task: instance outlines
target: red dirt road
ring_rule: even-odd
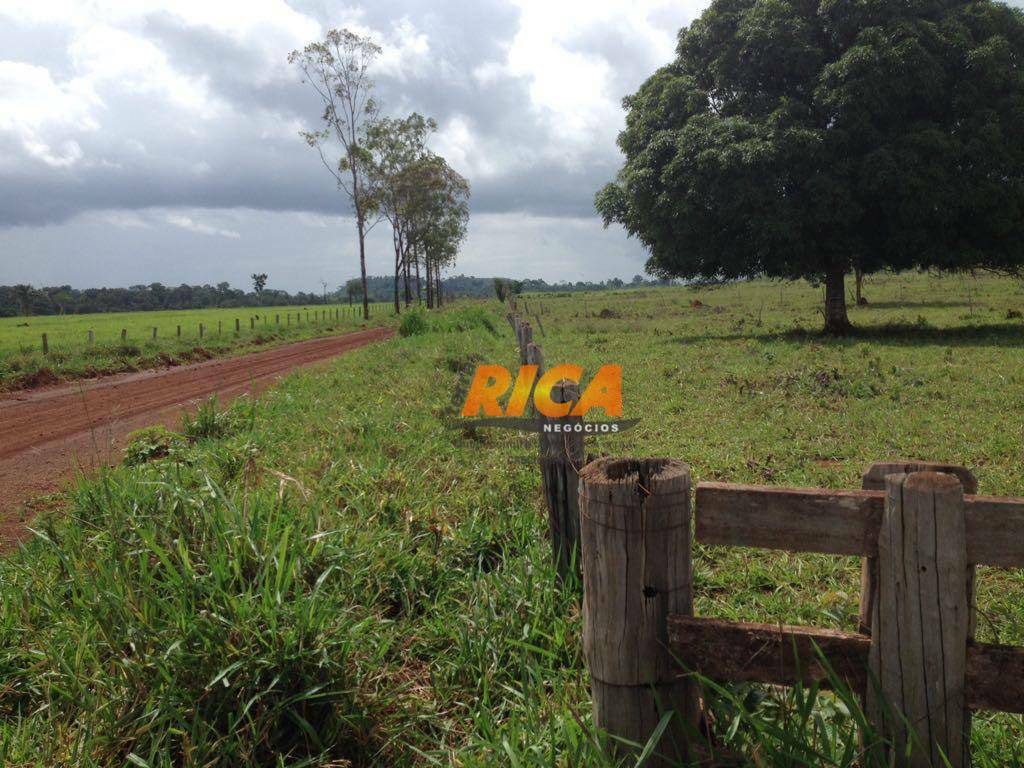
[[[60,490],[77,468],[86,473],[100,466],[117,463],[127,435],[133,430],[157,424],[178,425],[182,412],[215,394],[224,402],[243,393],[258,394],[276,379],[298,367],[322,361],[367,344],[391,338],[392,329],[378,328],[348,334],[294,343],[238,357],[216,359],[197,364],[162,370],[114,376],[104,379],[0,396],[0,549],[6,549],[26,535],[26,523],[34,516],[33,499]]]

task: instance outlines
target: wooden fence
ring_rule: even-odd
[[[912,462],[875,464],[865,473],[863,490],[843,491],[702,483],[696,486],[691,514],[690,472],[686,465],[670,459],[604,459],[590,463],[581,471],[580,498],[584,593],[584,642],[593,685],[596,724],[615,735],[644,744],[670,702],[680,715],[675,732],[661,741],[664,765],[687,755],[686,724],[699,725],[699,693],[679,671],[695,671],[712,680],[787,685],[829,682],[829,669],[861,694],[877,740],[864,742],[884,763],[910,767],[969,766],[971,710],[1024,713],[1024,648],[974,642],[974,566],[1024,567],[1024,499],[964,494],[977,484],[965,468]],[[724,621],[692,616],[691,519],[697,543],[864,557],[861,632]]]
[[[564,576],[566,562],[582,562],[584,645],[591,680],[595,725],[616,737],[614,751],[630,752],[624,743],[646,744],[668,710],[676,711],[647,765],[671,765],[683,759],[701,759],[703,764],[734,764],[709,758],[708,740],[693,737],[710,727],[701,714],[700,692],[691,672],[716,681],[779,685],[828,684],[837,676],[861,695],[874,738],[864,738],[862,748],[885,764],[908,768],[969,768],[972,710],[1024,713],[1024,648],[975,642],[975,565],[1024,568],[1024,499],[977,495],[978,483],[968,468],[918,461],[878,462],[866,469],[859,491],[700,483],[692,492],[689,466],[672,459],[599,458],[582,466],[582,435],[575,444],[546,445],[541,435],[542,475],[556,562]],[[859,632],[730,621],[693,615],[691,535],[697,543],[862,557]],[[508,319],[516,333],[523,362],[542,363],[543,357],[513,299]],[[578,506],[564,497],[576,489]]]
[[[538,443],[543,491],[548,511],[549,530],[554,561],[560,578],[564,581],[579,576],[580,559],[578,483],[579,473],[585,463],[583,433],[540,431]],[[537,365],[536,380],[540,379],[546,369],[542,346],[534,342],[532,324],[520,315],[516,298],[512,297],[507,318],[516,336],[520,361],[524,365]],[[552,400],[557,403],[575,402],[579,397],[578,384],[564,379],[552,388]],[[532,317],[543,335],[543,325],[539,312]],[[571,418],[560,420],[571,422],[580,420]],[[524,303],[524,311],[528,311],[528,305]],[[538,416],[540,423],[545,421]]]
[[[316,310],[306,310],[304,318],[302,312],[294,311],[294,322],[297,327],[304,325],[317,325],[351,319],[358,321],[362,319],[362,306],[342,306]],[[264,329],[272,329],[280,330],[282,326],[282,316],[280,312],[274,313],[272,321],[269,312],[248,315],[249,331],[255,333],[259,324]],[[41,349],[44,355],[49,355],[51,343],[48,333],[41,333]],[[196,336],[192,337],[201,341],[205,339],[209,328],[203,323],[198,323]],[[159,326],[147,326],[150,340],[157,341],[160,336]],[[86,333],[86,344],[91,347],[96,341],[96,333],[90,328]],[[127,327],[120,330],[120,343],[125,345],[131,336]],[[240,336],[242,331],[242,321],[237,316],[234,320],[234,336]],[[283,313],[285,328],[291,328],[293,321],[293,312]],[[188,334],[183,334],[183,326],[179,324],[173,327],[175,338],[181,339]],[[217,323],[216,337],[220,337],[223,331],[222,320]],[[371,317],[373,305],[368,310]]]

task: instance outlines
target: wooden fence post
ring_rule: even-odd
[[[275,324],[278,328],[280,325],[280,315],[276,313],[275,318]]]
[[[520,343],[520,357],[521,363],[525,364],[527,361],[527,346],[533,342],[532,328],[528,322],[523,322],[520,326],[519,345]]]
[[[49,352],[48,337],[47,333],[42,333],[42,351],[44,355],[48,355]]]
[[[668,709],[676,712],[646,767],[674,765],[688,755],[687,724],[694,726],[700,721],[696,683],[681,676],[667,648],[667,614],[692,615],[690,467],[673,459],[628,459],[600,458],[586,466],[580,474],[580,493],[583,578],[583,641],[591,679],[595,725],[615,736],[644,745]],[[614,744],[613,751],[620,755],[633,751],[623,744]]]
[[[978,490],[978,481],[972,472],[963,466],[943,463],[901,460],[895,461],[875,462],[869,466],[862,476],[862,490],[882,491],[886,490],[886,477],[891,474],[910,473],[922,471],[942,472],[958,476],[965,494],[976,494]],[[877,558],[865,557],[862,561],[860,613],[859,614],[859,631],[865,634],[871,634],[871,624],[874,605],[877,599]],[[973,581],[974,567],[969,565],[969,576]],[[973,615],[972,617],[972,637],[973,635]]]
[[[94,343],[94,331],[90,329],[87,333],[87,341],[90,346]]]
[[[127,337],[127,333],[126,329],[122,329],[121,332],[121,340],[123,345],[126,341]]]
[[[581,568],[580,537],[580,483],[579,474],[585,463],[584,433],[573,431],[573,427],[582,421],[579,417],[567,417],[551,421],[549,426],[560,430],[541,433],[541,462],[542,488],[548,512],[549,528],[554,561],[560,578],[564,581],[573,573],[578,576]],[[555,403],[575,403],[580,395],[578,383],[563,379],[552,387],[551,398]]]
[[[218,320],[218,337],[222,335],[222,321]]]
[[[235,332],[237,336],[240,332],[240,320],[237,318],[235,318]]]
[[[886,498],[878,545],[878,598],[873,611],[869,666],[873,683],[869,683],[868,712],[871,721],[890,746],[890,758],[897,768],[929,768],[948,765],[952,768],[970,768],[970,714],[966,707],[965,680],[972,597],[969,588],[963,491],[960,481],[954,475],[932,472],[887,475]],[[875,682],[880,690],[870,690]]]
[[[177,324],[176,330],[177,338],[181,339],[181,326]]]
[[[199,325],[199,338],[201,341],[204,337],[204,326],[201,322]]]
[[[251,316],[250,319],[250,329],[252,332],[255,328],[255,318]]]

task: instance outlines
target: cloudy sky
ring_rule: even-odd
[[[470,233],[456,270],[468,274],[578,280],[629,277],[642,270],[644,252],[619,231],[604,231],[592,208],[593,193],[615,173],[620,160],[614,141],[624,119],[619,100],[672,55],[676,31],[700,12],[705,0],[379,0],[352,3],[314,0],[0,0],[0,284],[127,285],[154,281],[245,284],[251,271],[267,271],[273,288],[315,289],[322,278],[334,286],[357,273],[354,228],[339,191],[297,132],[319,119],[318,102],[286,60],[289,51],[321,37],[330,27],[345,27],[374,37],[384,49],[374,73],[384,111],[397,115],[415,110],[434,116],[441,127],[431,146],[471,181],[473,193]],[[387,273],[389,241],[382,226],[371,242],[369,271]]]

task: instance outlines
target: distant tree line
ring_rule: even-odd
[[[261,304],[272,305],[308,305],[340,300],[339,292],[330,295],[302,292],[293,294],[286,291],[260,288],[259,292],[234,289],[226,281],[213,285],[181,285],[174,287],[155,282],[147,285],[136,285],[126,288],[94,288],[79,290],[67,285],[36,288],[28,285],[0,286],[0,317],[39,315],[81,314],[107,312],[231,308]]]
[[[249,291],[233,288],[226,281],[214,285],[192,285],[166,286],[158,282],[121,288],[75,289],[68,285],[36,288],[29,285],[0,286],[0,317],[140,311],[228,308],[262,305],[275,306],[362,302],[361,278],[355,278],[332,292],[290,292],[265,288],[266,274],[253,275],[254,290]],[[629,282],[616,278],[595,282],[585,281],[549,283],[541,279],[516,280],[459,275],[442,278],[434,287],[438,298],[494,298],[495,282],[499,281],[511,287],[513,292],[567,292],[596,291],[632,287],[666,285],[672,281],[644,278],[637,274]],[[367,276],[368,302],[389,302],[393,300],[394,276]],[[416,277],[412,277],[410,291],[419,294]]]

